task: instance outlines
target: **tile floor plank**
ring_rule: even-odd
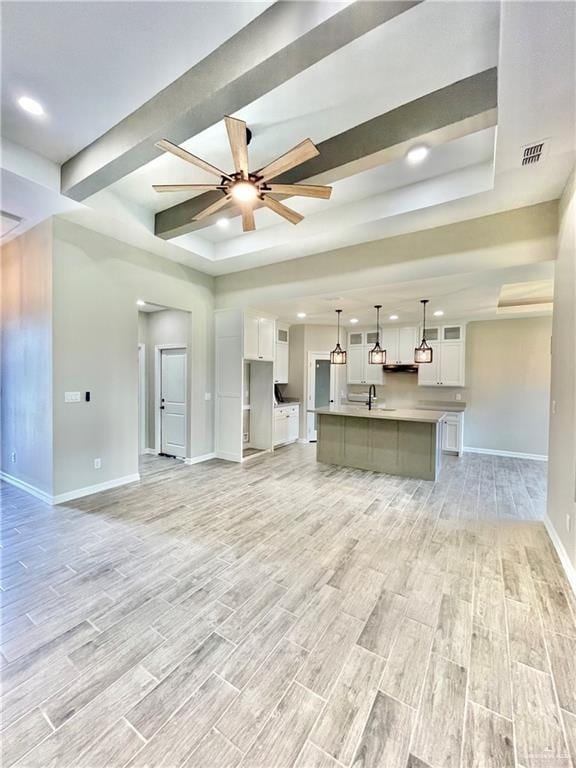
[[[384,659],[359,646],[355,645],[340,675],[323,712],[310,737],[310,741],[342,763],[347,764],[352,760],[358,740],[364,728],[377,692],[377,687],[384,668]]]

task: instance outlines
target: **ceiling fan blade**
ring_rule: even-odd
[[[220,177],[231,179],[230,176],[206,161],[202,160],[181,147],[173,143],[166,139],[162,139],[155,143],[157,147],[178,157],[208,172]]]
[[[332,192],[332,187],[328,186],[314,185],[286,184],[269,184],[266,191],[275,194],[280,194],[294,196],[300,196],[329,199]]]
[[[272,179],[298,165],[318,155],[319,151],[310,138],[305,140],[257,172],[257,175],[266,181]]]
[[[167,184],[163,185],[159,184],[154,184],[153,189],[157,192],[178,192],[195,191],[200,192],[218,190],[222,187],[218,185],[190,184]]]
[[[242,224],[244,232],[251,231],[255,230],[255,226],[254,211],[251,205],[245,205],[241,206],[242,214]]]
[[[272,210],[293,224],[298,224],[304,217],[292,209],[286,206],[282,203],[264,194],[261,201],[264,205]]]
[[[248,164],[247,133],[246,122],[232,117],[226,116],[225,121],[227,131],[236,173],[242,173],[247,180],[249,173]]]
[[[226,206],[230,201],[230,196],[222,196],[222,198],[218,200],[194,216],[192,220],[197,221],[203,219],[215,213]]]

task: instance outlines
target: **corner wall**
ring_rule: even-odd
[[[572,174],[561,200],[558,245],[558,255],[556,266],[552,344],[551,410],[550,421],[548,500],[549,531],[558,549],[563,549],[567,559],[571,565],[572,584],[576,592],[576,261],[576,168]]]
[[[52,400],[52,220],[46,220],[1,248],[1,364],[0,395],[1,470],[15,480],[51,497],[53,490]]]
[[[211,393],[213,385],[213,278],[56,217],[54,227],[54,496],[132,477],[138,474],[138,299],[189,312],[191,321],[190,341],[194,363],[191,373],[190,419],[192,426],[189,446],[191,458],[213,452],[213,402],[205,400],[205,393]],[[91,391],[91,402],[65,404],[63,394],[66,390]],[[94,469],[94,458],[101,458],[101,470]]]

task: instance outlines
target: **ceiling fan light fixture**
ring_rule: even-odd
[[[234,199],[239,202],[252,202],[256,200],[258,196],[258,190],[255,184],[249,181],[238,181],[231,186],[230,193]]]

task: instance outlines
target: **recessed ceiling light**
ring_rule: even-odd
[[[223,229],[228,228],[229,224],[230,223],[228,218],[223,217],[218,219],[216,223],[218,227],[222,228]]]
[[[434,311],[433,315],[439,317],[444,315],[444,311],[442,310],[437,310],[435,311]]]
[[[306,317],[306,313],[304,312],[298,312],[297,315],[298,318],[302,319]]]
[[[423,144],[414,146],[407,151],[406,158],[407,162],[413,165],[419,164],[421,162],[426,159],[430,151],[429,147]]]
[[[358,318],[351,318],[349,322],[353,324],[355,324],[359,322]]]
[[[41,116],[44,114],[44,110],[41,104],[37,101],[27,96],[23,96],[18,99],[18,103],[21,108],[27,112],[35,116]]]
[[[389,317],[390,320],[398,320],[399,316],[395,314],[391,314]]]
[[[146,302],[142,300],[137,300],[137,302],[136,302],[138,306],[145,306],[146,304]]]

